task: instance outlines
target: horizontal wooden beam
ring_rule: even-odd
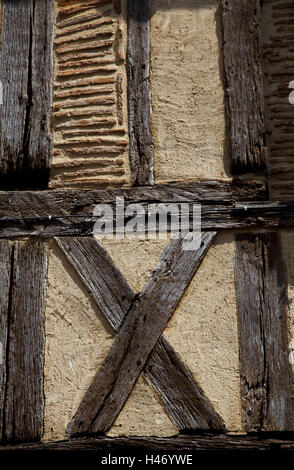
[[[2,196],[2,203],[0,203],[0,238],[33,237],[45,238],[71,236],[89,236],[93,234],[94,225],[98,218],[93,216],[94,205],[99,203],[99,199],[94,203],[92,197],[87,202],[87,193],[80,194],[76,193],[76,200],[74,195],[70,205],[68,203],[68,195],[64,193],[64,202],[62,195],[58,195],[58,203],[52,204],[52,193],[39,193],[37,209],[33,207],[36,197],[36,193],[23,193],[22,196],[18,193],[8,196]],[[254,203],[240,202],[233,205],[217,205],[213,206],[201,205],[201,226],[203,231],[218,231],[222,229],[245,230],[277,229],[294,227],[294,203],[284,204],[266,202]],[[154,203],[154,199],[141,203],[147,212],[147,203]],[[173,204],[180,204],[182,199],[174,199]],[[116,216],[115,211],[113,215],[114,229],[116,222]],[[131,217],[125,217],[124,221],[126,224]],[[192,215],[192,206],[190,206],[190,220]],[[189,229],[193,228],[191,219]],[[39,210],[41,202],[44,206]],[[85,206],[83,206],[83,196]]]
[[[92,452],[102,452],[106,454],[118,451],[129,451],[140,452],[154,451],[158,452],[163,451],[167,453],[170,451],[243,451],[267,451],[274,450],[279,451],[283,450],[285,451],[294,450],[294,433],[290,436],[277,438],[269,436],[243,436],[221,435],[213,435],[206,434],[195,436],[181,436],[168,438],[152,437],[119,437],[115,438],[107,437],[102,437],[86,439],[73,439],[68,441],[41,443],[30,443],[13,446],[0,446],[1,458],[6,452],[17,451],[78,451],[87,452],[87,455]]]
[[[243,182],[239,180],[231,182],[213,181],[167,184],[152,186],[144,186],[132,188],[101,190],[80,190],[32,191],[6,191],[0,192],[0,218],[12,216],[27,217],[45,216],[57,214],[92,214],[94,205],[99,203],[114,204],[117,197],[123,197],[127,203],[162,202],[183,202],[200,203],[204,205],[230,205],[240,201],[266,201],[268,197],[267,187],[264,182],[258,181]]]

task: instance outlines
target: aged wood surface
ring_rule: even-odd
[[[130,160],[133,184],[139,186],[154,183],[153,166],[153,151],[152,118],[151,87],[150,82],[150,0],[139,2],[136,0],[128,0],[128,33],[127,56],[128,94],[129,120],[130,156]]]
[[[11,263],[12,263],[12,248],[10,242],[2,239],[0,242],[0,442],[3,439],[5,430],[4,425],[4,411],[6,390],[7,368],[7,345],[9,322],[10,296],[9,297],[10,289]]]
[[[38,440],[42,437],[43,427],[44,400],[43,393],[43,376],[45,333],[45,320],[44,316],[47,262],[44,242],[16,242],[14,248],[13,269],[11,279],[9,322],[9,334],[7,352],[7,384],[6,388],[4,420],[5,439],[9,441],[31,441]]]
[[[222,429],[224,426],[221,420],[197,383],[195,383],[190,372],[164,336],[162,335],[149,358],[144,371],[147,378],[155,388],[161,399],[167,411],[180,430]],[[109,256],[106,250],[94,238],[57,238],[58,244],[74,267],[100,309],[114,329],[118,331],[124,319],[135,300],[136,295]]]
[[[292,431],[294,427],[293,374],[288,358],[288,316],[287,281],[286,268],[283,258],[280,237],[276,232],[266,234],[242,234],[237,237],[236,270],[236,292],[239,322],[240,354],[240,365],[243,423],[245,430],[249,432],[256,431]]]
[[[112,8],[118,12],[121,4],[112,0],[99,0],[88,2],[80,0],[73,2],[56,2],[56,16],[54,46],[55,58],[54,100],[52,127],[54,135],[54,144],[52,168],[50,176],[50,188],[79,188],[105,187],[110,184],[116,187],[121,186],[126,182],[125,175],[128,162],[128,144],[126,124],[123,114],[124,75],[120,72],[124,67],[123,47],[118,47],[117,35],[121,35],[120,42],[124,42],[125,36],[120,19]]]
[[[165,202],[178,203],[202,203],[203,220],[206,229],[227,227],[248,226],[262,225],[262,221],[256,221],[256,215],[260,212],[253,209],[254,218],[245,217],[245,221],[240,220],[246,213],[242,210],[235,210],[235,206],[242,201],[265,201],[267,197],[267,192],[263,183],[254,182],[244,183],[238,181],[231,183],[209,181],[184,184],[150,186],[137,188],[110,190],[58,191],[26,192],[20,191],[0,192],[0,237],[12,237],[26,235],[46,237],[59,236],[86,236],[92,234],[94,223],[93,219],[87,217],[92,216],[95,205],[102,203],[111,205],[111,209],[115,209],[116,197],[124,197],[126,203],[140,203],[145,206],[149,203]],[[269,220],[265,220],[263,224],[276,225],[279,210],[273,207],[274,214]],[[216,206],[213,219],[209,215],[211,211],[210,208],[205,216],[204,208],[208,205]],[[237,212],[236,217],[232,212]]]
[[[231,160],[231,171],[235,174],[264,171],[266,166],[266,158],[264,112],[263,83],[261,46],[261,13],[260,0],[222,0],[224,45],[224,62],[226,85],[227,113]]]
[[[294,204],[265,203],[255,204],[246,202],[237,204],[233,206],[201,206],[201,224],[202,230],[209,231],[216,231],[224,229],[245,230],[259,230],[264,229],[269,230],[294,227]],[[96,219],[90,214],[81,212],[75,213],[63,211],[60,206],[55,210],[50,209],[50,215],[32,215],[26,216],[20,212],[21,206],[17,208],[17,215],[4,209],[5,217],[0,218],[0,238],[11,238],[28,236],[45,238],[71,236],[87,236],[92,235]],[[190,230],[194,230],[192,220],[193,214],[191,206],[189,209],[190,223]],[[34,212],[33,207],[25,207],[30,213]],[[115,229],[116,217],[114,212],[113,217]],[[124,217],[125,224],[129,221],[129,217]],[[142,205],[147,212],[147,202]],[[185,220],[188,213],[184,212]],[[40,210],[44,213],[44,207]],[[168,222],[168,229],[171,227]],[[177,200],[173,203],[179,203]]]
[[[290,1],[272,0],[263,1],[263,29],[262,33],[263,47],[263,65],[265,80],[265,95],[267,140],[269,148],[269,178],[272,198],[276,200],[293,200],[294,194],[293,188],[294,174],[294,149],[293,145],[294,95],[293,69],[294,61],[294,24],[293,20],[294,10],[294,3]],[[292,105],[289,103],[290,92]]]
[[[202,234],[201,247],[191,255],[190,251],[183,250],[183,237],[171,240],[164,252],[155,271],[132,306],[116,337],[107,357],[95,377],[69,427],[72,435],[87,433],[101,433],[110,429],[132,390],[150,355],[171,316],[175,310],[184,292],[199,266],[215,235],[214,233]]]
[[[180,435],[176,437],[163,438],[157,437],[119,437],[115,438],[107,437],[87,438],[72,439],[68,441],[41,443],[33,443],[14,446],[0,446],[0,451],[2,454],[20,451],[81,451],[85,452],[85,456],[92,452],[101,451],[107,453],[122,451],[140,451],[146,453],[153,451],[162,451],[166,452],[181,451],[220,451],[224,450],[241,451],[294,451],[294,437],[289,436],[277,438],[277,436],[244,436],[222,435],[213,435],[205,434],[196,436],[186,435]]]
[[[33,0],[21,0],[17,1],[3,0],[2,11],[3,15],[1,37],[0,76],[4,89],[3,105],[0,106],[0,188],[37,188],[42,189],[47,187],[51,157],[50,115],[51,109],[52,55],[53,16],[54,0],[37,1]]]

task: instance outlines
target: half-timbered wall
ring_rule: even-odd
[[[22,0],[1,0],[0,80],[4,90],[0,114],[0,449],[26,445],[28,449],[80,448],[115,449],[129,445],[153,449],[246,448],[293,447],[294,255],[293,251],[294,217],[292,178],[292,106],[289,102],[293,46],[292,35],[294,3],[283,0]],[[117,196],[124,197],[127,203],[196,203],[202,206],[202,245],[192,253],[182,250],[183,239],[130,240],[117,237],[100,241],[93,236],[94,206],[103,202],[114,208]]]

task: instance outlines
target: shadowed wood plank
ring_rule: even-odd
[[[11,292],[8,349],[8,357],[7,390],[5,400],[5,438],[9,441],[31,441],[38,440],[42,437],[43,429],[44,400],[43,393],[43,376],[45,333],[45,320],[44,316],[47,267],[47,260],[44,242],[16,242],[14,248],[14,253]]]
[[[92,217],[95,205],[102,203],[111,205],[111,209],[115,209],[116,197],[124,197],[125,203],[140,203],[146,208],[148,203],[166,202],[179,203],[202,203],[202,225],[205,230],[214,230],[218,228],[240,228],[252,226],[276,226],[279,219],[286,225],[291,225],[291,209],[286,206],[282,208],[265,203],[264,207],[258,204],[258,208],[246,204],[251,201],[265,201],[267,197],[267,191],[265,185],[259,182],[247,182],[235,181],[231,183],[215,181],[182,184],[150,186],[135,188],[106,190],[60,191],[44,191],[40,192],[16,191],[0,192],[0,238],[26,235],[43,237],[62,236],[86,236],[92,234],[95,221]],[[249,211],[237,207],[242,200]],[[265,219],[260,218],[265,215]]]
[[[139,2],[136,0],[128,0],[128,31],[127,54],[128,95],[129,115],[130,161],[132,176],[132,181],[135,186],[139,186],[154,183],[153,166],[153,158],[152,113],[150,74],[150,0],[146,0]]]
[[[51,157],[50,115],[51,109],[52,55],[53,18],[54,4],[53,0],[36,1],[32,0],[21,0],[15,1],[3,0],[2,11],[3,16],[1,33],[0,78],[3,84],[4,92],[3,104],[0,108],[0,187],[5,188],[46,188],[48,182]]]
[[[104,432],[110,429],[132,390],[151,353],[189,283],[197,270],[207,250],[215,236],[215,233],[204,233],[202,237],[201,247],[196,251],[192,252],[183,250],[183,237],[171,241],[165,250],[156,269],[141,293],[132,306],[113,344],[107,357],[93,381],[69,427],[70,434],[93,433]]]
[[[223,31],[224,37],[224,67],[226,82],[227,114],[231,160],[231,171],[235,174],[264,171],[266,167],[266,157],[264,111],[263,84],[261,43],[261,0],[222,0]]]
[[[212,455],[215,456],[215,451],[239,451],[238,457],[243,455],[248,457],[248,451],[269,451],[269,456],[275,455],[280,457],[279,451],[283,451],[287,452],[294,449],[294,445],[293,436],[285,435],[281,434],[279,437],[268,435],[258,436],[250,435],[246,436],[234,435],[213,435],[207,434],[194,436],[190,435],[179,435],[175,437],[117,437],[115,438],[103,436],[94,438],[84,438],[53,442],[43,443],[31,443],[14,446],[9,445],[0,447],[0,452],[6,456],[9,454],[13,457],[15,452],[21,451],[28,456],[31,451],[34,458],[34,451],[44,452],[43,457],[49,454],[45,451],[56,452],[55,456],[60,457],[60,451],[71,451],[71,456],[87,458],[91,455],[97,460],[97,452],[103,452],[103,456],[106,450],[110,453],[120,452],[124,454],[127,450],[130,456],[136,451],[146,455],[146,450],[151,451],[160,451],[164,454],[170,452],[189,451],[197,453],[197,457],[199,451],[212,451]],[[259,452],[259,456],[264,458],[265,454]],[[247,454],[242,454],[242,451],[247,452]]]
[[[286,268],[283,258],[281,246],[280,235],[276,233],[259,234],[244,234],[237,236],[237,245],[235,273],[239,328],[240,367],[242,400],[243,424],[246,431],[294,431],[293,373],[288,358],[288,316],[287,281]]]
[[[217,414],[197,383],[195,383],[190,372],[164,336],[161,336],[152,353],[145,367],[145,374],[158,393],[167,411],[180,430],[219,429],[223,428],[222,420]],[[115,265],[102,245],[92,238],[81,239],[77,238],[57,238],[57,242],[75,269],[86,286],[102,312],[116,331],[120,328],[123,321],[136,297],[135,293]]]
[[[1,240],[0,243],[0,442],[3,438],[4,424],[4,410],[6,389],[7,369],[7,357],[6,355],[9,321],[9,309],[10,305],[9,301],[11,268],[12,256],[12,247],[9,241]]]
[[[0,238],[11,238],[23,236],[39,237],[46,238],[68,236],[88,236],[93,234],[94,226],[98,218],[88,213],[90,206],[86,208],[84,214],[73,202],[69,206],[73,212],[68,212],[60,206],[53,210],[41,208],[41,213],[47,211],[47,215],[34,215],[25,217],[20,211],[21,205],[14,213],[12,207],[0,207]],[[245,230],[279,229],[289,227],[294,227],[294,203],[284,204],[267,202],[254,204],[245,202],[229,206],[201,206],[201,230],[210,231],[225,229]],[[193,209],[190,204],[189,212],[190,222],[190,230],[193,230]],[[36,213],[33,205],[24,209],[29,213]],[[113,215],[114,229],[115,234],[116,216],[115,211]],[[141,204],[146,212],[148,203]],[[125,224],[131,219],[125,216],[124,222]],[[189,213],[184,211],[181,215],[185,215],[185,220]],[[8,216],[1,219],[1,212]],[[119,231],[121,234],[121,224],[119,224]],[[168,231],[171,224],[168,220]],[[175,205],[181,203],[174,200]],[[65,204],[68,195],[65,194]]]

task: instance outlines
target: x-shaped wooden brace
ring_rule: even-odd
[[[180,430],[224,430],[224,423],[187,368],[162,333],[186,289],[201,263],[216,234],[215,232],[202,233],[201,247],[195,251],[186,251],[182,249],[183,240],[182,236],[169,242],[155,270],[140,294],[136,295],[101,244],[93,238],[56,238],[57,242],[91,293],[100,310],[118,333],[107,357],[97,373],[69,426],[71,435],[104,433],[110,429],[129,396],[140,374],[144,370],[145,375],[154,386],[167,411]]]

